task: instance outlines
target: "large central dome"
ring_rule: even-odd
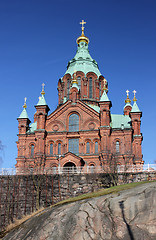
[[[82,29],[82,33],[80,37],[77,40],[78,46],[77,51],[75,56],[72,60],[68,62],[67,70],[65,74],[70,73],[68,74],[73,75],[74,72],[81,71],[86,75],[89,72],[93,72],[99,77],[101,74],[99,70],[97,62],[93,59],[92,58],[90,55],[88,48],[89,39],[84,35],[84,29]]]

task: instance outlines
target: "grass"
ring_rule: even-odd
[[[71,198],[69,198],[65,200],[59,202],[55,204],[50,206],[50,208],[52,208],[56,206],[60,206],[66,204],[72,203],[74,202],[83,200],[92,198],[99,197],[105,195],[111,194],[115,194],[121,191],[131,189],[140,185],[151,182],[152,181],[145,181],[143,182],[139,182],[127,184],[111,187],[106,189],[102,189],[98,191],[90,193],[84,194]],[[40,213],[41,214],[43,214],[45,209],[46,208],[43,208],[39,210],[35,212],[34,212],[29,215],[24,216],[20,219],[15,219],[14,222],[7,226],[4,231],[0,233],[0,239],[5,236],[8,232],[15,228],[19,227],[20,225],[28,220],[32,217]]]

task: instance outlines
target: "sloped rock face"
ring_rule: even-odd
[[[156,183],[152,183],[144,184],[132,189],[120,192],[114,195],[108,195],[96,198],[81,201],[53,208],[49,208],[41,214],[32,218],[23,224],[17,229],[15,229],[2,239],[9,240],[27,239],[40,240],[48,239],[57,240],[114,240],[118,239],[129,240],[156,240]]]

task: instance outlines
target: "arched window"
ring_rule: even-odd
[[[69,132],[74,132],[79,131],[79,116],[76,114],[71,114],[69,117]]]
[[[51,143],[50,146],[50,155],[53,155],[53,143]]]
[[[69,99],[69,95],[70,85],[70,79],[67,79],[67,99]]]
[[[58,155],[61,155],[61,143],[58,143]]]
[[[90,152],[90,143],[88,141],[86,144],[86,153],[89,154]]]
[[[96,140],[95,145],[95,153],[98,153],[98,142]]]
[[[34,145],[32,143],[31,148],[31,156],[34,156]]]
[[[92,90],[92,77],[90,77],[89,80],[89,98],[92,98],[93,95]]]
[[[118,140],[117,142],[116,140],[116,153],[119,153],[119,145],[120,145]]]
[[[79,89],[81,89],[81,77],[79,76],[77,77],[78,85]]]

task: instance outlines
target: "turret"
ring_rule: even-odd
[[[31,121],[29,119],[26,109],[27,107],[26,102],[27,98],[23,99],[26,101],[24,101],[23,110],[21,114],[20,114],[19,118],[17,118],[19,124],[18,125],[19,130],[19,134],[26,134],[27,131],[29,127],[29,125]]]
[[[134,103],[132,109],[130,113],[131,120],[132,122],[133,136],[133,140],[132,144],[134,157],[134,163],[139,164],[143,164],[142,155],[141,145],[143,138],[141,132],[140,134],[140,129],[141,121],[142,113],[139,108],[136,102],[137,100],[135,95],[136,93],[135,89],[133,92],[134,94],[134,100],[133,98]]]
[[[35,117],[34,115],[34,120],[37,121],[37,130],[41,129],[45,129],[45,124],[48,112],[50,110],[47,104],[46,105],[45,96],[44,98],[45,93],[44,88],[45,84],[43,82],[42,86],[42,90],[41,95],[39,98],[39,100],[36,106],[35,105],[36,110]]]
[[[110,100],[109,99],[107,95],[108,90],[107,85],[107,80],[104,78],[103,82],[104,81],[103,93],[100,99],[99,106],[100,104],[100,126],[106,126],[104,127],[108,126],[106,127],[110,126],[110,120],[111,122],[110,113],[110,109],[112,105]]]
[[[128,115],[129,117],[129,114],[131,111],[132,110],[131,101],[129,97],[129,92],[127,89],[126,94],[127,92],[127,97],[125,101],[124,111],[124,115]]]

